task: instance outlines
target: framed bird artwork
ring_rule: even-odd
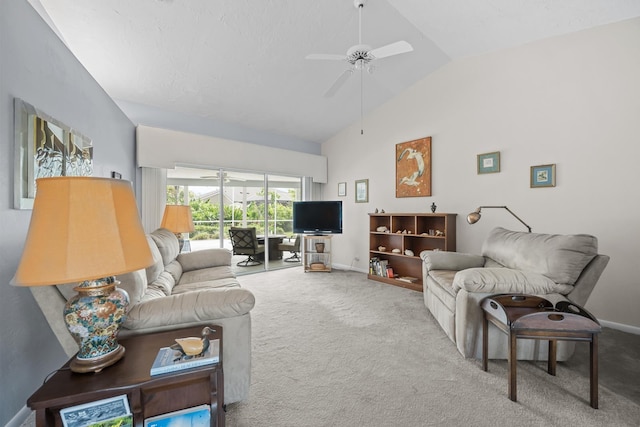
[[[396,151],[395,155],[396,163],[396,198],[409,197],[420,197],[431,196],[431,136],[419,139],[396,144]]]

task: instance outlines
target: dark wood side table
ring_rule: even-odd
[[[145,418],[208,403],[211,407],[211,427],[225,427],[224,400],[224,386],[222,358],[222,327],[212,324],[215,333],[210,334],[210,339],[220,339],[220,363],[150,377],[150,369],[159,348],[175,344],[175,338],[194,336],[201,336],[202,326],[186,328],[163,332],[140,335],[118,341],[126,348],[125,356],[115,364],[97,373],[81,374],[69,371],[69,361],[45,382],[27,401],[29,408],[36,411],[36,427],[63,427],[59,412],[63,408],[126,394],[136,427],[142,427]]]
[[[484,313],[483,327],[482,369],[487,372],[488,364],[488,322],[492,323],[509,336],[508,362],[509,366],[508,377],[508,390],[509,398],[513,401],[517,401],[516,369],[517,365],[517,338],[544,340],[549,340],[547,372],[551,375],[556,375],[556,349],[558,340],[569,341],[588,341],[590,345],[590,403],[593,408],[598,409],[598,335],[601,331],[601,327],[595,317],[581,307],[567,301],[560,301],[555,306],[547,300],[541,297],[518,294],[501,294],[487,297],[480,302]]]

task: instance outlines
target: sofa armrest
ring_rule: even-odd
[[[181,265],[184,272],[212,267],[225,266],[230,266],[232,257],[231,250],[220,248],[216,248],[178,254],[177,260]]]
[[[216,319],[229,318],[243,315],[250,312],[255,304],[255,297],[248,289],[239,288],[210,289],[197,292],[188,292],[155,298],[143,301],[131,307],[123,326],[128,329],[134,330],[138,329],[159,328],[169,326],[180,327],[184,324],[192,324],[197,322],[210,321],[214,324]]]
[[[423,251],[420,255],[423,261],[427,271],[432,270],[446,270],[457,271],[469,268],[483,267],[485,260],[483,256],[457,252],[437,251]]]

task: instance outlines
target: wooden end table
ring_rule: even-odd
[[[139,335],[118,341],[126,348],[125,356],[115,364],[97,373],[74,373],[69,370],[69,361],[43,384],[27,401],[29,408],[36,411],[36,427],[63,427],[59,411],[68,407],[126,394],[136,427],[142,427],[145,418],[208,403],[211,408],[211,427],[225,427],[223,366],[222,327],[212,324],[215,333],[210,334],[210,339],[220,339],[220,363],[173,372],[150,377],[150,368],[160,348],[174,344],[177,337],[201,336],[202,326],[186,328],[163,332]]]
[[[508,362],[509,366],[508,377],[508,391],[509,397],[513,402],[517,401],[516,369],[517,365],[517,338],[544,340],[549,340],[547,372],[551,375],[556,376],[556,357],[557,341],[588,341],[590,345],[590,403],[593,408],[598,409],[598,335],[601,331],[601,327],[596,318],[581,307],[567,301],[560,301],[555,306],[547,300],[536,296],[517,294],[501,294],[487,297],[480,302],[484,313],[483,326],[482,368],[486,372],[488,367],[488,322],[492,323],[509,336]]]

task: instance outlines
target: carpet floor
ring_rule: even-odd
[[[241,277],[241,284],[256,294],[256,305],[252,312],[252,382],[249,400],[227,406],[227,425],[233,427],[274,426],[490,426],[503,425],[536,426],[574,425],[587,426],[639,426],[640,406],[600,385],[599,410],[589,407],[589,380],[560,363],[555,378],[546,374],[546,363],[518,362],[518,403],[507,398],[507,361],[489,361],[489,372],[482,372],[479,361],[464,359],[445,335],[425,307],[422,293],[367,280],[365,274],[335,270],[330,273],[304,273],[300,267]]]

